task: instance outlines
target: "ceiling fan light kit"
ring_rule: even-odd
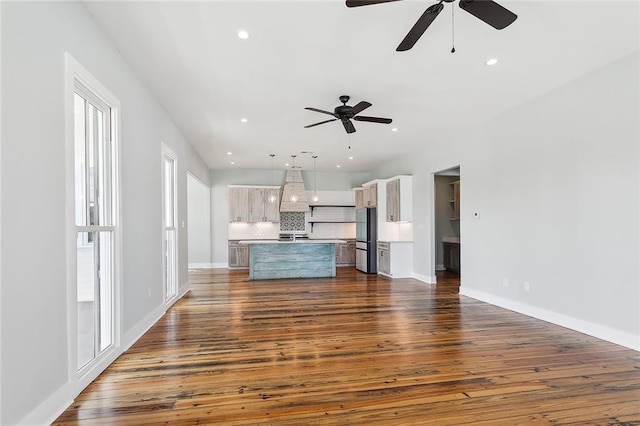
[[[517,19],[517,15],[492,0],[459,0],[459,7],[473,16],[481,20],[496,29],[500,30],[507,27]],[[443,3],[451,3],[456,0],[440,0],[439,2],[428,7],[422,15],[410,30],[395,51],[406,51],[412,48],[439,14],[444,8]],[[398,1],[401,0],[346,0],[346,7],[358,7]],[[451,53],[455,52],[454,48]]]

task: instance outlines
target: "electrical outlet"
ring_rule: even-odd
[[[528,281],[524,281],[523,286],[525,291],[529,292],[530,290],[530,283]]]
[[[503,277],[503,281],[502,279],[503,285],[505,287],[509,287],[508,277],[507,279],[507,277]]]

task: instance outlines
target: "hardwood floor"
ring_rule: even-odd
[[[337,278],[248,282],[246,271],[202,270],[190,272],[192,291],[180,301],[147,333],[75,399],[54,424],[123,425],[163,424],[182,425],[209,424],[240,425],[487,425],[640,425],[640,353],[459,295],[455,284],[432,286],[410,279],[392,280],[360,273],[351,268],[340,268]]]

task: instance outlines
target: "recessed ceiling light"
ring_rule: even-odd
[[[487,60],[485,64],[488,66],[490,66],[494,65],[498,63],[498,59],[494,58],[491,58]]]
[[[249,36],[248,32],[244,30],[239,30],[237,34],[238,38],[242,39],[244,40],[249,38]]]
[[[241,118],[240,122],[241,121],[243,123],[247,123],[248,120],[245,118]]]
[[[230,162],[231,165],[235,165],[235,162],[231,161],[233,162]]]
[[[289,167],[291,165],[289,163],[285,163],[285,167]]]
[[[232,155],[232,152],[230,151],[226,153],[228,154],[226,155]]]
[[[353,160],[354,157],[353,156],[349,156],[348,158],[349,160]]]
[[[340,168],[341,168],[341,165],[338,165],[335,167]]]
[[[398,130],[398,128],[395,128],[395,127],[390,130],[393,132],[397,132]]]

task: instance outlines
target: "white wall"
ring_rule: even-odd
[[[639,195],[639,57],[637,53],[580,78],[467,133],[464,138],[435,142],[424,153],[395,160],[371,173],[375,178],[405,173],[414,175],[414,264],[418,275],[430,276],[433,269],[430,227],[431,213],[426,200],[431,200],[429,174],[459,164],[461,168],[462,293],[554,322],[640,350]],[[523,291],[525,280],[530,283],[530,292]],[[480,212],[480,220],[470,217],[474,211]],[[503,287],[503,277],[509,278],[509,287]]]
[[[192,175],[187,174],[188,208],[188,262],[190,268],[202,268],[211,266],[211,215],[210,188]]]
[[[285,170],[274,170],[272,175],[271,170],[242,170],[212,170],[210,175],[211,187],[212,241],[213,262],[214,266],[223,267],[228,263],[228,196],[227,185],[283,185],[285,177]],[[340,191],[349,190],[370,179],[368,173],[325,172],[317,172],[317,191]],[[313,190],[313,172],[302,171],[303,179],[307,190]]]
[[[69,53],[118,98],[121,104],[121,146],[122,232],[123,346],[127,345],[162,312],[161,187],[160,147],[163,141],[178,155],[178,216],[180,223],[187,218],[187,168],[207,183],[209,178],[207,169],[111,44],[101,33],[79,2],[3,2],[1,19],[2,109],[1,193],[2,197],[2,296],[1,314],[2,378],[2,425],[47,423],[75,394],[69,379],[67,345],[67,278],[75,273],[66,269],[66,230],[65,97],[65,51]],[[187,283],[187,229],[180,227],[179,232],[179,284],[183,290]],[[148,298],[148,288],[152,288],[153,298]]]

